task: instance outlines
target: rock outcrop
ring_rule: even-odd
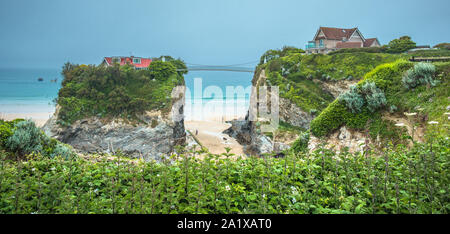
[[[57,139],[62,142],[69,144],[82,153],[117,153],[119,150],[127,156],[135,158],[143,157],[145,160],[154,159],[158,160],[172,152],[175,145],[182,144],[186,141],[186,135],[184,127],[184,121],[174,121],[170,115],[165,115],[158,111],[148,112],[138,117],[139,121],[131,123],[129,121],[117,118],[112,120],[100,119],[96,117],[92,117],[76,121],[68,127],[62,127],[57,123],[58,117],[58,107],[55,113],[42,128],[46,134]],[[179,111],[183,112],[183,106]]]
[[[267,135],[259,134],[253,121],[248,121],[246,117],[246,120],[235,120],[231,121],[232,126],[228,129],[223,132],[223,133],[227,134],[231,137],[235,138],[239,144],[243,145],[244,154],[245,153],[248,155],[261,155],[266,153],[270,153],[274,151],[277,152],[277,144],[274,145],[272,141]],[[286,147],[280,147],[284,149]]]
[[[314,117],[312,115],[304,111],[299,107],[293,103],[289,100],[284,98],[280,98],[279,101],[279,108],[280,120],[295,126],[301,127],[305,129],[308,129],[311,121]]]
[[[245,120],[239,120],[231,121],[232,126],[224,132],[232,137],[236,138],[238,142],[244,146],[245,153],[255,155],[260,155],[266,153],[273,152],[277,153],[289,148],[293,140],[285,141],[277,138],[274,143],[270,137],[258,132],[257,121],[248,121],[248,113]],[[303,110],[293,102],[285,98],[279,98],[279,119],[291,125],[307,129],[310,127],[310,123],[315,116]],[[361,149],[360,145],[365,142],[365,137],[361,134],[356,132],[352,133],[344,127],[331,135],[328,139],[328,145],[334,145],[340,148],[348,146],[353,153]],[[335,98],[349,89],[349,87],[357,82],[356,80],[346,80],[325,82],[316,80],[325,91],[329,93]],[[255,73],[252,83],[256,88],[265,84],[267,78],[263,69]],[[310,142],[311,151],[319,145],[319,139],[312,136]],[[249,105],[252,106],[252,98]]]
[[[338,98],[340,94],[344,93],[345,92],[349,89],[351,85],[355,85],[358,81],[359,80],[349,80],[329,81],[325,82],[323,81],[317,80],[325,91],[329,92],[334,98]]]
[[[366,137],[364,133],[357,131],[353,131],[348,129],[344,126],[343,126],[337,130],[325,139],[326,140],[321,141],[318,137],[311,136],[308,144],[308,148],[310,152],[314,151],[316,149],[323,143],[325,148],[334,148],[338,154],[340,152],[347,146],[350,153],[362,152],[367,144],[372,143],[370,137]]]

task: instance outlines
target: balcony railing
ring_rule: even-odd
[[[322,45],[318,44],[320,45],[312,44],[307,44],[306,46],[306,50],[311,49],[318,49],[325,48],[325,45]]]

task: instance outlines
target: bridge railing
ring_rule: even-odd
[[[187,69],[177,69],[177,71],[223,71],[242,72],[249,72],[253,73],[255,71],[254,68],[244,67],[239,67],[221,66],[188,66]]]

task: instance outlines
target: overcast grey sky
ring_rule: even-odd
[[[450,42],[450,0],[332,0],[310,1],[284,0],[114,0],[0,0],[0,67],[32,67],[59,68],[67,61],[76,63],[99,64],[104,56],[118,55],[157,56],[164,54],[180,57],[190,63],[225,65],[243,63],[256,60],[268,49],[290,45],[303,48],[307,41],[311,40],[319,26],[342,27],[358,27],[365,37],[378,37],[382,45],[403,35],[409,35],[419,44],[434,45],[441,42]]]

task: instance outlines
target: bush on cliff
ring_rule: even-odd
[[[30,120],[17,119],[13,121],[6,121],[0,120],[0,148],[13,155],[20,157],[32,154],[40,154],[49,157],[53,157],[57,156],[68,157],[75,156],[75,154],[71,147],[60,142],[45,135],[42,130],[36,127],[34,123]]]
[[[403,36],[401,37],[393,40],[388,43],[386,51],[389,53],[400,53],[405,52],[416,47],[416,43],[410,39],[412,38],[408,36]]]
[[[138,115],[150,110],[161,110],[168,113],[172,104],[171,92],[175,86],[184,84],[184,80],[182,75],[186,72],[176,72],[178,67],[182,68],[184,64],[181,60],[173,60],[165,62],[158,60],[151,63],[148,70],[136,70],[132,67],[128,65],[120,66],[117,64],[111,67],[88,65],[75,65],[67,63],[63,68],[64,79],[58,95],[57,102],[61,108],[59,112],[59,119],[58,123],[64,126],[69,125],[75,121],[84,118],[94,116],[102,118],[113,117],[121,117],[127,119],[133,119]]]
[[[309,132],[306,131],[301,133],[300,134],[297,139],[296,139],[292,145],[291,149],[296,153],[306,152],[307,148],[308,150],[308,145],[310,137],[310,136]]]
[[[429,63],[418,63],[412,68],[407,71],[403,77],[402,81],[404,86],[409,89],[411,89],[424,84],[434,86],[436,85],[436,81],[434,78],[435,72],[436,70],[434,65]]]
[[[358,113],[362,110],[361,109],[365,103],[365,101],[363,97],[358,89],[356,85],[352,85],[348,91],[344,93],[339,96],[339,99],[343,101],[348,109],[353,113]]]
[[[345,53],[357,53],[361,52],[372,53],[386,53],[386,47],[382,46],[384,47],[371,47],[353,48],[347,48],[341,49],[328,53],[328,55],[331,55]]]

